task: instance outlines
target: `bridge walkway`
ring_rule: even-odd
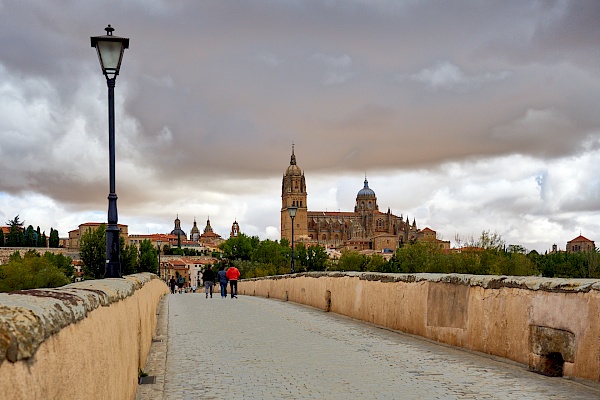
[[[140,384],[136,399],[441,399],[600,399],[599,387],[561,378],[551,378],[528,372],[524,366],[453,348],[356,321],[345,317],[289,302],[248,296],[222,299],[218,293],[207,299],[203,293],[167,295],[161,303],[156,337],[145,372],[154,377],[155,384]]]

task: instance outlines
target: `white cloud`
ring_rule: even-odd
[[[456,65],[448,61],[438,62],[438,63],[432,67],[423,69],[414,74],[408,75],[400,75],[398,80],[402,80],[408,79],[412,81],[424,84],[431,90],[455,90],[460,92],[464,92],[477,89],[489,82],[500,81],[512,76],[512,72],[508,71],[495,72],[487,72],[476,75],[468,75]]]

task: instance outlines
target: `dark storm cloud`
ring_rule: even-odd
[[[449,163],[468,163],[488,159],[493,164],[517,155],[547,163],[594,154],[600,131],[598,107],[600,47],[600,7],[596,1],[500,1],[496,2],[380,1],[150,1],[1,1],[0,12],[4,17],[0,30],[0,156],[0,190],[15,197],[35,192],[78,210],[93,206],[104,209],[107,164],[106,145],[106,87],[88,37],[102,34],[107,23],[114,25],[115,34],[131,38],[116,85],[118,190],[121,207],[134,213],[150,212],[159,203],[183,209],[185,197],[207,209],[226,208],[222,199],[242,193],[257,197],[265,191],[256,181],[278,179],[288,162],[291,143],[295,142],[302,167],[312,173],[362,175],[366,170],[392,174],[417,168],[446,168]],[[536,205],[537,210],[559,209],[560,202],[545,188],[546,205]],[[587,192],[584,210],[596,209],[597,190]],[[508,202],[503,195],[483,203],[494,209]],[[554,169],[543,182],[559,182]],[[499,180],[493,167],[485,178]],[[266,210],[255,210],[255,215],[268,215]]]

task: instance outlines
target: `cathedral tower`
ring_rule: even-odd
[[[287,238],[291,243],[292,235],[292,221],[289,215],[288,207],[293,206],[297,207],[297,211],[294,220],[294,239],[295,243],[300,237],[307,237],[308,233],[307,214],[307,194],[304,174],[301,169],[297,166],[294,151],[294,147],[292,144],[292,153],[290,163],[284,174],[282,182],[282,197],[281,220],[281,238]]]
[[[239,223],[238,225],[237,220],[234,220],[234,222],[232,225],[231,231],[230,234],[230,238],[238,237],[238,236],[240,232],[239,227]]]

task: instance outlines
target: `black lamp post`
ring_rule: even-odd
[[[109,133],[109,167],[110,189],[108,197],[108,225],[106,231],[106,251],[105,278],[122,278],[120,254],[120,234],[118,226],[117,199],[115,187],[115,133],[114,110],[114,91],[116,76],[118,75],[124,50],[129,47],[129,39],[111,35],[114,29],[109,25],[105,30],[107,35],[101,36],[91,37],[91,46],[96,48],[103,73],[106,77],[108,89]]]
[[[292,226],[291,233],[291,245],[292,249],[291,260],[291,273],[295,273],[295,268],[294,237],[294,219],[296,214],[297,208],[296,206],[289,206],[288,208],[288,212],[291,219]]]
[[[159,279],[162,279],[161,274],[161,270],[160,257],[162,241],[161,240],[157,240],[158,250],[158,273]]]

